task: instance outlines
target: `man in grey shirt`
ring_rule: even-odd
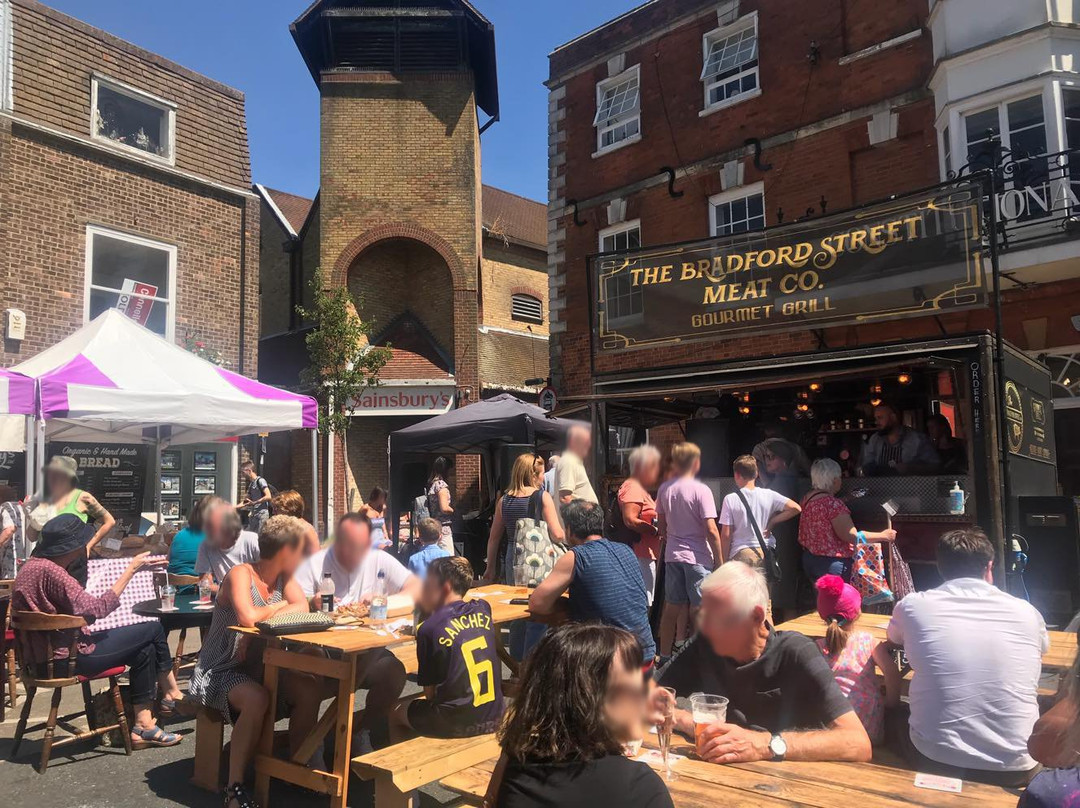
[[[200,576],[210,574],[213,580],[212,589],[216,592],[218,586],[233,567],[241,564],[258,562],[260,555],[257,533],[242,530],[241,519],[235,508],[222,500],[210,509],[205,518],[205,539],[199,547],[194,572]]]
[[[877,430],[864,445],[861,453],[859,466],[865,476],[906,475],[923,475],[936,474],[940,466],[940,460],[927,435],[902,425],[897,409],[890,404],[882,403],[875,407],[874,416]]]

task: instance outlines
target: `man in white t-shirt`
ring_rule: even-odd
[[[384,575],[387,595],[406,594],[415,600],[419,597],[421,581],[391,555],[372,548],[371,523],[366,515],[348,512],[337,521],[333,544],[308,558],[300,567],[294,577],[307,597],[313,600],[314,609],[319,609],[317,588],[325,575],[330,575],[335,585],[335,602],[343,605],[370,600],[380,573]],[[354,747],[354,754],[364,754],[389,744],[388,714],[403,690],[406,680],[406,669],[395,656],[384,649],[365,653],[358,664],[356,686],[368,690],[360,732]]]
[[[1026,745],[1039,714],[1037,695],[1043,655],[1050,647],[1043,618],[1033,606],[996,588],[993,583],[994,548],[985,534],[978,528],[951,531],[939,538],[936,563],[945,583],[937,588],[908,595],[896,607],[887,631],[889,641],[903,647],[914,674],[911,685],[908,758],[917,771],[1011,787],[1025,785],[1038,767]]]
[[[585,469],[584,463],[591,450],[591,432],[586,426],[576,425],[570,427],[567,432],[567,447],[556,465],[555,482],[560,504],[565,505],[578,499],[599,505],[599,501]]]
[[[201,576],[209,573],[212,577],[212,588],[215,592],[228,572],[236,565],[257,563],[260,558],[258,534],[248,531],[243,531],[240,516],[234,507],[224,501],[212,506],[204,518],[206,538],[199,546],[195,566],[195,574]]]
[[[775,550],[776,543],[771,531],[774,526],[798,516],[802,509],[797,503],[785,496],[769,489],[756,487],[758,472],[757,462],[752,455],[742,455],[733,462],[733,472],[736,485],[741,492],[768,546]],[[756,532],[748,517],[746,507],[737,492],[726,496],[723,502],[719,519],[721,527],[721,548],[725,561],[738,560],[755,567],[761,567],[764,557]]]

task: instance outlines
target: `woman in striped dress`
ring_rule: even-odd
[[[253,756],[267,710],[277,708],[269,703],[269,694],[259,681],[261,674],[260,655],[252,654],[248,646],[250,639],[230,630],[230,626],[252,626],[277,615],[308,612],[308,602],[293,576],[303,557],[305,526],[301,520],[287,516],[275,516],[266,521],[259,535],[260,559],[257,563],[239,565],[230,570],[220,587],[211,626],[203,642],[198,663],[191,677],[188,696],[205,706],[217,710],[233,724],[228,783],[225,793],[225,808],[255,808],[255,804],[243,787],[244,773]],[[315,723],[323,688],[310,677],[289,672],[281,677],[281,689],[285,700],[292,708],[289,733],[291,746],[297,747]],[[245,665],[249,657],[254,665]]]

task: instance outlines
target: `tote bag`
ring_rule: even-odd
[[[862,595],[863,606],[867,606],[891,602],[895,599],[886,577],[882,550],[880,545],[868,543],[861,530],[858,535],[851,576],[851,583]]]
[[[528,587],[535,587],[549,575],[558,559],[566,552],[566,548],[551,540],[547,524],[542,517],[543,490],[539,489],[531,498],[529,505],[529,517],[518,519],[515,527],[514,542],[513,578],[515,586]]]
[[[895,542],[888,542],[889,562],[889,581],[897,603],[905,597],[915,591],[910,568],[902,556]]]

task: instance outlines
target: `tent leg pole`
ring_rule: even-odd
[[[37,461],[34,468],[36,484],[34,489],[35,493],[44,494],[44,470],[46,449],[45,436],[45,423],[42,419],[35,422],[35,435],[37,448],[36,453],[36,457]]]
[[[36,458],[35,451],[35,437],[36,419],[26,418],[24,422],[25,456],[24,483],[25,487],[24,498],[29,498],[35,491],[35,475],[34,471],[39,462]]]
[[[311,516],[318,534],[319,490],[318,441],[318,431],[315,429],[310,430],[311,454],[312,494]]]
[[[162,511],[161,474],[162,454],[161,431],[159,425],[156,429],[155,454],[155,495],[156,517],[157,532],[160,537],[163,522]]]

